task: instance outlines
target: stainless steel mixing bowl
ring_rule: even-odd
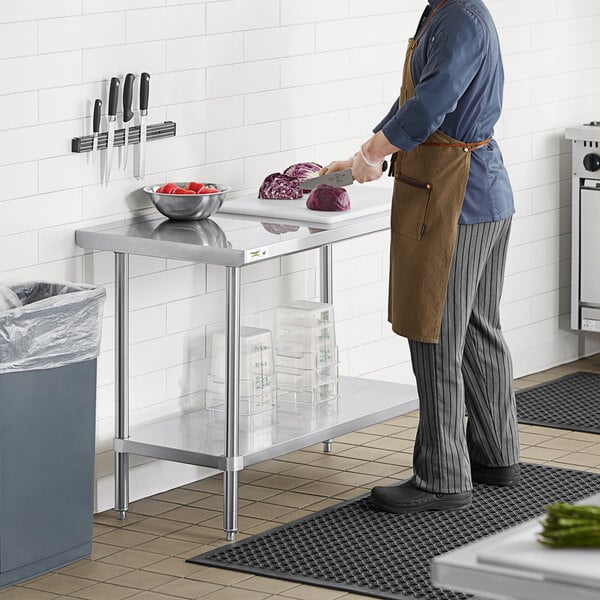
[[[143,189],[149,196],[156,209],[162,214],[170,219],[184,221],[206,219],[219,210],[223,202],[226,195],[232,188],[223,184],[213,183],[206,183],[205,185],[218,189],[218,192],[210,194],[173,194],[157,193],[156,190],[164,184],[143,187]],[[182,188],[188,182],[174,182]]]

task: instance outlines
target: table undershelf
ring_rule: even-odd
[[[298,420],[293,428],[283,427],[278,424],[248,432],[240,431],[240,453],[244,467],[319,443],[411,411],[419,407],[415,386],[351,377],[340,377],[338,407],[337,414],[329,416],[322,420]],[[215,468],[223,468],[224,434],[224,420],[211,420],[209,411],[203,409],[180,414],[140,426],[131,428],[130,435],[126,440],[115,440],[115,450],[149,457]]]

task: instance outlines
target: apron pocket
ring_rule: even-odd
[[[391,219],[391,229],[395,232],[417,240],[422,238],[426,230],[426,215],[432,189],[432,184],[397,173],[395,177]]]

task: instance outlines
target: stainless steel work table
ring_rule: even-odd
[[[237,529],[238,472],[246,466],[323,441],[325,451],[331,450],[331,441],[335,437],[404,413],[417,408],[417,394],[413,386],[352,377],[340,377],[339,413],[332,419],[316,425],[299,422],[292,430],[274,425],[271,439],[265,447],[256,447],[253,440],[239,429],[239,388],[241,268],[250,264],[312,249],[320,248],[320,295],[323,302],[332,302],[332,244],[353,238],[385,230],[389,227],[389,210],[364,218],[344,221],[332,227],[299,222],[267,223],[260,219],[218,213],[207,221],[175,222],[154,215],[119,221],[76,231],[76,244],[87,249],[115,252],[115,378],[116,400],[115,431],[115,508],[118,519],[124,519],[128,508],[129,454],[216,468],[224,471],[224,528],[228,540],[234,540]],[[225,337],[226,341],[225,390],[226,404],[221,437],[215,434],[215,425],[207,420],[207,410],[188,412],[129,429],[128,385],[129,254],[198,262],[224,266],[226,271]]]

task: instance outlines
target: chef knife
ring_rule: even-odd
[[[114,142],[114,134],[116,123],[116,119],[120,80],[116,77],[111,78],[108,105],[108,131],[107,148],[106,163],[105,182],[108,186],[112,163],[112,157]]]
[[[102,100],[100,99],[96,99],[94,104],[93,117],[93,125],[92,129],[93,133],[92,158],[92,163],[94,166],[98,144],[98,138],[100,127]]]
[[[128,152],[129,132],[130,122],[133,117],[132,105],[133,93],[133,87],[135,76],[133,73],[128,73],[125,78],[123,92],[123,123],[124,127],[123,168],[126,169],[127,165]]]
[[[141,75],[140,86],[140,99],[139,103],[140,113],[140,139],[138,156],[137,175],[137,179],[144,179],[145,175],[145,162],[147,129],[146,128],[146,120],[148,109],[149,85],[150,75],[144,71]]]
[[[335,187],[344,187],[353,184],[354,180],[352,173],[352,169],[348,168],[343,170],[306,179],[301,182],[301,187],[304,189],[313,189],[319,185],[326,184]],[[387,161],[384,160],[382,164],[382,171],[387,171]]]

